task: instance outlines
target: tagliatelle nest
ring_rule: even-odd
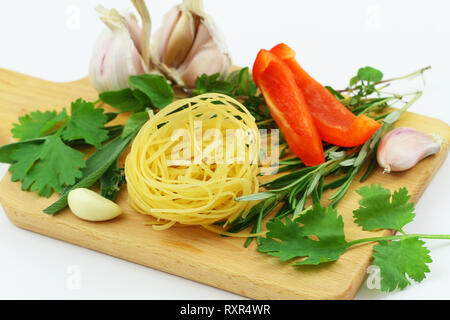
[[[237,202],[234,198],[258,192],[259,184],[257,179],[259,146],[260,136],[253,117],[243,105],[228,96],[215,93],[210,93],[192,98],[179,100],[166,107],[151,118],[142,128],[137,135],[125,163],[125,170],[130,206],[138,212],[156,217],[153,227],[159,229],[166,229],[177,223],[184,225],[200,225],[217,232],[217,228],[210,225],[216,222],[226,220],[224,227],[240,215],[246,216],[254,201]]]

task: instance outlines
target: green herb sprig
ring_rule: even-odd
[[[37,191],[39,195],[48,197],[54,192],[61,192],[65,186],[73,184],[82,174],[81,170],[86,166],[83,153],[71,147],[70,143],[80,141],[96,147],[101,147],[101,143],[108,139],[110,133],[104,126],[110,118],[105,114],[103,109],[95,108],[93,103],[79,99],[71,104],[71,116],[68,116],[65,108],[60,112],[44,112],[36,111],[19,118],[19,123],[13,125],[12,134],[21,142],[0,148],[0,153],[8,155],[11,165],[9,170],[12,174],[12,181],[21,181],[23,190]]]
[[[221,79],[219,73],[208,76],[204,74],[196,79],[196,88],[190,92],[192,96],[195,96],[211,92],[222,93],[237,99],[241,101],[242,103],[254,117],[259,127],[269,125],[273,126],[274,122],[266,105],[263,95],[259,92],[257,87],[253,80],[248,67],[247,67],[231,72],[225,79]]]
[[[274,256],[279,257],[281,261],[291,261],[295,259],[294,266],[309,265],[315,265],[335,261],[343,254],[352,247],[359,244],[376,242],[373,255],[374,259],[373,264],[380,268],[381,286],[381,291],[392,291],[398,288],[402,289],[411,283],[407,277],[418,282],[422,281],[430,271],[427,264],[432,262],[429,251],[425,246],[425,242],[419,239],[450,239],[450,235],[440,235],[406,234],[403,230],[404,226],[413,221],[415,216],[413,203],[409,202],[410,198],[406,188],[401,188],[393,193],[388,190],[376,185],[364,186],[356,191],[361,197],[360,207],[353,211],[354,222],[364,230],[371,231],[382,229],[389,229],[397,231],[402,235],[363,238],[347,241],[345,237],[343,220],[332,207],[325,208],[318,203],[296,218],[275,218],[267,223],[268,234],[258,240],[258,251]]]
[[[67,207],[67,194],[75,188],[88,188],[99,181],[102,195],[113,200],[124,181],[123,169],[118,167],[118,159],[128,146],[140,128],[149,119],[149,113],[163,108],[173,101],[174,93],[166,79],[160,75],[144,74],[129,77],[130,88],[118,91],[101,93],[99,100],[94,103],[85,101],[80,98],[72,103],[70,114],[64,109],[60,111],[36,111],[19,118],[19,122],[13,125],[12,135],[20,141],[0,147],[0,162],[11,163],[9,170],[12,174],[12,181],[21,181],[23,190],[37,191],[39,195],[48,197],[54,192],[62,194],[59,199],[43,211],[48,214],[54,214]],[[105,126],[121,112],[129,112],[133,112],[125,126],[119,125]],[[103,109],[94,106],[100,102],[106,102],[119,111],[106,113]],[[95,147],[95,151],[86,159],[84,153],[77,149],[85,146]]]
[[[329,146],[325,153],[325,163],[314,167],[305,167],[301,160],[296,157],[279,161],[279,172],[290,172],[261,185],[267,191],[235,199],[239,201],[263,200],[256,205],[261,215],[249,214],[244,218],[240,217],[231,223],[230,232],[239,232],[251,225],[252,231],[261,232],[259,219],[268,215],[275,208],[271,206],[273,200],[280,203],[286,202],[276,214],[280,217],[292,216],[295,218],[305,213],[310,208],[305,208],[308,199],[312,200],[312,205],[321,203],[323,191],[330,189],[337,189],[329,198],[330,204],[334,208],[344,198],[356,176],[368,162],[367,168],[359,181],[364,182],[376,166],[376,150],[383,135],[391,129],[393,125],[405,111],[421,97],[422,92],[414,92],[412,98],[407,101],[403,100],[411,94],[377,97],[378,101],[386,101],[384,107],[377,110],[373,109],[374,103],[365,102],[369,95],[380,94],[378,86],[387,84],[391,81],[413,77],[422,73],[429,68],[424,68],[407,76],[384,81],[380,71],[370,67],[360,68],[357,74],[350,82],[349,92],[355,96],[345,97],[339,92],[329,87],[330,91],[340,99],[349,101],[356,96],[359,103],[347,107],[354,112],[360,113],[363,108],[368,115],[374,116],[374,111],[378,112],[378,120],[382,123],[382,127],[364,144],[359,148],[343,148],[336,146]],[[389,109],[388,101],[404,102],[403,107],[395,110]],[[245,244],[247,245],[252,241],[250,237]]]

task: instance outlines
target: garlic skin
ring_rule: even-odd
[[[226,74],[231,66],[231,59],[225,44],[224,39],[219,30],[209,15],[204,12],[202,0],[183,0],[182,4],[174,7],[166,14],[163,20],[163,25],[154,36],[152,43],[152,59],[164,73],[168,77],[179,85],[194,88],[196,78],[204,73],[208,75],[219,73],[223,76]]]
[[[94,48],[89,67],[89,79],[96,90],[100,92],[120,90],[129,87],[128,78],[132,75],[136,75],[150,72],[152,68],[149,58],[144,60],[143,55],[148,52],[149,40],[143,39],[144,30],[140,27],[135,15],[128,12],[120,13],[114,9],[109,10],[100,6],[95,9],[101,15],[101,19],[107,27],[100,35],[97,39]],[[143,2],[143,0],[134,2]]]
[[[405,171],[415,166],[420,161],[426,157],[440,151],[442,142],[440,138],[431,136],[411,128],[405,127],[399,127],[387,133],[380,142],[377,152],[377,161],[380,167],[384,168],[384,172],[399,171]]]

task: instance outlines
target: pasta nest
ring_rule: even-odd
[[[155,217],[153,227],[157,229],[167,229],[175,224],[186,225],[201,225],[208,229],[215,229],[212,224],[222,221],[224,227],[241,215],[245,217],[255,201],[235,202],[235,198],[258,192],[259,186],[257,177],[260,136],[255,120],[246,108],[236,100],[223,94],[209,93],[203,95],[176,101],[150,117],[138,133],[125,162],[125,172],[130,207],[138,212]]]

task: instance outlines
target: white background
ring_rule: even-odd
[[[425,74],[426,82],[424,96],[412,107],[412,111],[450,122],[450,62],[450,18],[450,2],[444,0],[412,1],[348,0],[344,1],[268,0],[205,0],[205,7],[221,27],[236,65],[251,66],[259,48],[268,49],[280,42],[286,42],[297,51],[297,59],[316,79],[337,88],[344,88],[359,67],[368,65],[381,69],[387,78],[406,74],[428,65],[433,68]],[[53,299],[238,299],[242,297],[220,290],[20,229],[11,224],[0,207],[0,298]],[[72,81],[86,76],[88,63],[96,36],[103,28],[94,11],[94,7],[102,1],[30,0],[0,1],[0,67],[55,81]],[[368,289],[364,283],[356,299],[450,299],[450,242],[436,240],[427,242],[434,262],[430,266],[432,272],[422,283],[413,285],[405,290],[387,294]],[[450,234],[449,165],[447,160],[416,206],[417,218],[406,228],[406,232]],[[155,29],[161,25],[162,14],[178,1],[147,0],[152,16]],[[120,8],[132,7],[128,1],[103,1],[104,6]],[[421,81],[408,82],[402,89],[416,90],[424,87]],[[7,165],[0,165],[0,177],[7,171]]]

